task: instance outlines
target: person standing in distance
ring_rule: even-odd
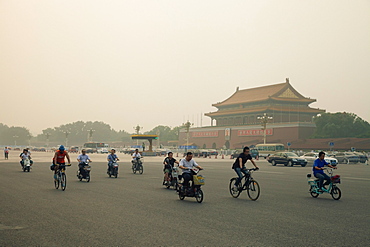
[[[243,177],[243,174],[248,175],[249,173],[249,172],[245,165],[248,160],[250,160],[254,166],[255,168],[259,169],[258,167],[253,160],[249,152],[250,152],[249,146],[248,148],[247,146],[243,148],[243,153],[240,154],[233,164],[232,169],[234,169],[234,170],[238,176],[238,178],[234,186],[236,190]]]
[[[4,155],[6,160],[8,159],[9,151],[8,147],[5,147],[4,151]]]

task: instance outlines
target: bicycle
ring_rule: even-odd
[[[57,177],[56,181],[54,178],[54,184],[56,189],[60,189],[59,188],[60,185],[63,192],[66,189],[67,181],[65,172],[66,166],[71,166],[71,164],[67,164],[69,165],[59,165],[59,169],[57,171]]]
[[[260,188],[258,182],[252,178],[252,174],[253,172],[258,170],[258,168],[254,168],[252,169],[248,169],[248,174],[243,176],[238,186],[235,186],[238,177],[233,177],[235,178],[230,179],[229,190],[232,197],[237,198],[238,198],[241,193],[243,190],[247,190],[247,194],[250,199],[254,201],[255,201],[259,198],[260,192]],[[244,185],[243,182],[243,178],[244,180]]]
[[[321,194],[326,193],[330,193],[333,199],[338,201],[341,197],[341,191],[337,185],[337,184],[341,182],[340,180],[340,176],[339,175],[333,176],[333,168],[324,168],[324,170],[327,170],[330,177],[330,184],[329,184],[327,189],[320,191],[319,188],[319,179],[314,177],[313,179],[311,174],[307,174],[308,182],[308,183],[310,187],[309,191],[310,195],[314,198],[316,198]]]

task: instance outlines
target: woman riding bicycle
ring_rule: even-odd
[[[331,165],[325,161],[325,153],[321,151],[319,154],[319,158],[315,160],[314,164],[313,165],[313,173],[315,177],[319,179],[319,192],[327,191],[325,187],[323,186],[330,184],[330,177],[326,174],[324,172],[324,166],[326,166],[336,169],[336,167]],[[324,180],[326,180],[325,184],[324,184]]]
[[[233,164],[232,169],[234,169],[238,176],[239,177],[234,186],[237,187],[238,187],[239,184],[243,177],[243,174],[248,175],[249,172],[248,171],[245,165],[248,160],[250,160],[255,167],[256,169],[260,169],[258,167],[252,159],[251,155],[249,153],[250,149],[247,146],[243,148],[243,153],[240,154]]]

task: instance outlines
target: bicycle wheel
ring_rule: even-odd
[[[241,192],[242,191],[237,188],[239,187],[234,187],[235,184],[237,180],[237,178],[232,178],[230,181],[229,188],[230,194],[233,196],[231,197],[238,198]]]
[[[61,175],[61,187],[63,191],[66,189],[66,185],[67,181],[66,179],[66,175],[67,174],[63,173]]]
[[[204,196],[202,190],[199,188],[197,191],[197,193],[195,197],[196,197],[196,201],[199,203],[201,203],[203,200]]]
[[[339,200],[341,197],[341,191],[337,186],[333,186],[333,187],[330,193],[331,193],[332,198],[335,200]]]
[[[54,178],[54,184],[56,189],[58,189],[60,184],[60,178],[58,173],[57,175],[57,179],[55,180]]]
[[[136,174],[136,166],[133,166],[132,169],[134,174]]]
[[[313,198],[317,198],[319,195],[319,193],[317,193],[315,188],[311,186],[310,191],[309,189],[310,194]]]
[[[260,189],[259,185],[256,181],[252,179],[251,181],[250,179],[247,189],[247,193],[249,198],[254,201],[258,199],[260,194]]]
[[[143,166],[141,164],[139,167],[139,174],[143,174]]]

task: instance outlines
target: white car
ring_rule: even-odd
[[[306,159],[308,163],[309,164],[313,164],[316,159],[318,159],[318,153],[317,153],[309,152],[311,153],[307,153],[299,157]],[[328,163],[332,165],[336,165],[338,164],[338,160],[335,158],[329,157],[327,156],[326,155],[324,160]]]
[[[103,149],[99,149],[98,148],[97,153],[100,153],[105,154],[103,153],[108,154],[109,153],[107,149],[105,148],[101,148]]]

